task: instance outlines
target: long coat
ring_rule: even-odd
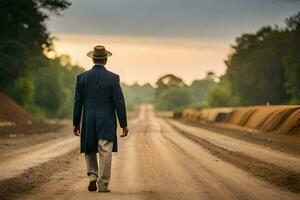
[[[127,122],[125,102],[119,81],[119,76],[107,70],[104,66],[96,64],[89,70],[78,75],[77,77],[73,115],[73,126],[79,126],[82,116],[82,122],[80,146],[80,153],[88,153],[97,152],[98,139],[106,139],[114,142],[113,148],[113,152],[117,152],[117,137],[116,130],[117,126],[116,119],[116,114],[117,114],[120,125],[123,128],[127,126]]]

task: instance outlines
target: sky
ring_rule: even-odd
[[[208,71],[213,71],[218,75],[224,74],[226,70],[224,62],[230,52],[230,47],[234,42],[235,38],[244,33],[254,33],[261,27],[265,25],[278,25],[283,26],[284,19],[300,11],[300,0],[189,0],[100,0],[72,0],[72,6],[63,12],[62,16],[52,16],[47,23],[49,30],[58,38],[55,42],[55,47],[58,54],[67,54],[71,56],[72,62],[80,65],[87,69],[91,68],[93,62],[85,54],[97,45],[103,45],[114,54],[108,61],[107,68],[120,75],[122,81],[131,84],[135,82],[142,84],[147,82],[154,83],[160,76],[171,73],[183,78],[187,83],[191,83],[194,79],[203,79]]]

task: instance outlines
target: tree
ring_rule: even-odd
[[[34,99],[34,105],[40,108],[44,112],[46,117],[51,118],[63,118],[71,116],[72,112],[73,102],[74,88],[77,74],[83,71],[83,69],[76,66],[71,66],[68,64],[64,66],[60,63],[61,61],[59,57],[53,60],[49,60],[47,66],[39,69],[32,73],[33,79],[36,86],[36,91]]]
[[[268,27],[263,27],[255,34],[246,34],[236,40],[237,45],[233,46],[234,52],[226,61],[228,78],[231,83],[233,89],[241,99],[241,105],[247,105],[264,104],[269,101],[272,104],[283,104],[287,102],[288,97],[284,87],[284,73],[282,59],[283,54],[288,48],[285,39],[285,35],[279,30]]]
[[[31,78],[25,77],[18,77],[15,81],[11,82],[8,85],[5,91],[5,93],[11,97],[20,105],[24,107],[25,107],[34,102],[35,86]]]
[[[286,29],[291,32],[298,33],[300,32],[300,11],[295,15],[290,17],[285,20],[286,25]]]
[[[164,110],[172,110],[182,108],[192,104],[194,99],[188,87],[183,81],[182,79],[172,74],[168,74],[164,76],[163,76],[157,80],[156,85],[157,85],[155,99],[155,105],[157,109]]]
[[[134,108],[135,106],[136,105],[148,103],[152,103],[154,102],[155,94],[155,89],[152,85],[148,83],[143,85],[141,85],[137,83],[131,84],[133,85],[128,85],[124,83],[122,83],[122,87],[126,101],[127,107],[129,110]]]
[[[229,107],[238,106],[240,105],[240,101],[238,96],[233,92],[232,86],[226,75],[220,78],[220,81],[217,86],[213,87],[210,91],[209,90],[207,96],[208,106],[213,107]]]
[[[288,95],[289,95],[290,99],[289,103],[296,104],[300,104],[300,36],[300,12],[298,12],[298,14],[287,19],[286,20],[287,27],[286,30],[285,34],[287,35],[288,44],[289,48],[285,56],[283,56],[283,60],[285,79],[285,83],[284,85]]]
[[[184,88],[176,88],[174,87],[167,90],[164,90],[156,100],[156,107],[161,110],[171,110],[171,111],[182,108],[186,107],[191,104],[193,103],[193,97],[189,90],[188,90]]]
[[[43,64],[44,58],[44,51],[51,50],[52,46],[52,38],[47,30],[44,22],[48,19],[50,14],[60,14],[61,11],[67,8],[71,4],[66,0],[28,0],[24,1],[16,0],[0,1],[0,25],[1,29],[0,36],[0,84],[2,88],[6,87],[10,81],[13,81],[19,77],[28,74],[28,69],[35,68]]]
[[[196,106],[199,107],[207,106],[208,102],[207,101],[207,95],[210,90],[215,87],[217,83],[216,83],[215,79],[216,79],[215,73],[211,72],[208,72],[206,77],[204,79],[200,80],[194,80],[189,88],[195,100]]]
[[[186,86],[182,79],[172,74],[167,74],[158,79],[156,83],[157,87],[156,92],[156,97],[159,97],[165,89],[166,90],[172,88],[178,88]]]

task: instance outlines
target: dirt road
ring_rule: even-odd
[[[2,173],[0,177],[0,181],[2,181],[19,175],[23,173],[28,169],[35,166],[48,161],[54,158],[69,152],[77,148],[79,143],[78,138],[72,137],[71,138],[71,134],[67,136],[38,144],[5,154],[5,160],[3,155],[1,158],[2,162],[0,164],[0,171],[6,173]],[[57,151],[58,148],[61,151]]]
[[[152,106],[143,106],[138,118],[130,121],[130,133],[129,137],[119,140],[119,153],[113,155],[113,167],[110,188],[113,192],[105,194],[87,191],[87,186],[88,180],[85,174],[85,166],[82,154],[72,158],[69,166],[60,172],[52,175],[50,181],[34,189],[28,194],[21,195],[20,199],[34,200],[45,199],[71,199],[75,200],[90,199],[120,199],[124,200],[129,199],[198,199],[252,199],[300,199],[299,195],[288,191],[265,182],[255,177],[249,173],[227,162],[220,159],[192,140],[185,137],[174,129],[162,119],[156,118]],[[298,169],[298,164],[294,165],[289,165],[294,169]],[[242,151],[252,151],[251,147]],[[268,156],[273,156],[274,152],[265,155]],[[284,162],[288,162],[293,158],[289,158]],[[229,145],[228,141],[223,145]],[[76,141],[72,144],[78,145]]]
[[[175,120],[169,120],[172,125],[193,135],[199,137],[212,143],[217,146],[219,146],[232,151],[236,151],[241,152],[248,155],[268,162],[278,166],[300,172],[300,156],[292,155],[272,150],[266,147],[237,139],[224,135],[220,134],[216,134],[212,131],[206,130],[201,128],[190,126]]]

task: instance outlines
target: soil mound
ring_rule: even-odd
[[[183,110],[181,115],[184,119],[195,122],[199,121],[203,121],[215,123],[221,122],[221,123],[234,125],[265,132],[274,132],[282,134],[296,133],[300,133],[300,106],[286,105],[275,105],[273,106],[254,106],[234,108],[205,108],[200,110],[188,109]]]
[[[11,126],[25,124],[31,124],[35,122],[35,119],[30,115],[26,112],[18,105],[11,99],[1,92],[0,93],[0,127],[3,126]]]

